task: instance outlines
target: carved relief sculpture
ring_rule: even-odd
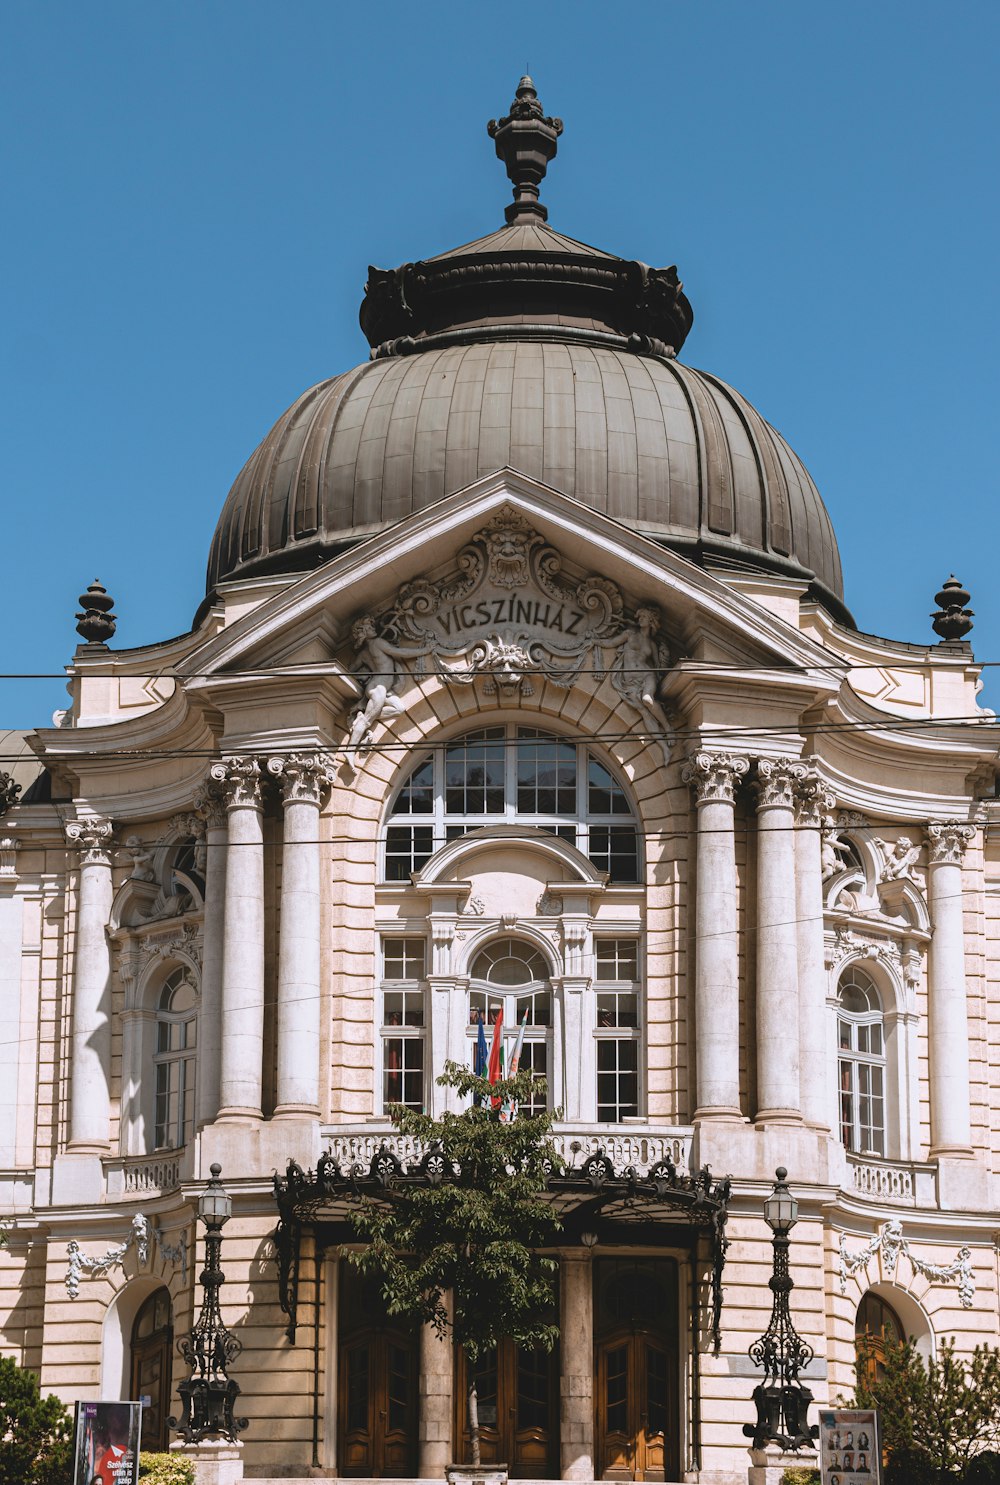
[[[874,837],[874,843],[879,850],[883,859],[878,878],[879,882],[903,880],[921,882],[921,875],[915,870],[920,853],[920,846],[906,836],[900,836],[896,842],[888,842],[878,837]]]

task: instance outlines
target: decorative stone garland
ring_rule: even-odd
[[[129,1233],[123,1241],[99,1255],[84,1254],[76,1240],[70,1240],[67,1245],[68,1265],[64,1283],[69,1297],[74,1300],[78,1297],[81,1279],[85,1272],[92,1278],[102,1277],[115,1267],[120,1267],[130,1248],[134,1245],[140,1265],[145,1266],[148,1259],[150,1234],[155,1240],[161,1257],[175,1267],[180,1266],[183,1280],[186,1280],[188,1262],[186,1237],[183,1232],[175,1245],[168,1244],[158,1226],[151,1229],[147,1218],[138,1212],[133,1217]]]
[[[903,1234],[901,1223],[896,1219],[883,1224],[863,1249],[853,1253],[847,1252],[847,1234],[840,1234],[839,1257],[839,1271],[841,1294],[846,1293],[848,1279],[856,1276],[881,1249],[884,1271],[890,1277],[894,1274],[899,1257],[903,1254],[907,1258],[914,1272],[932,1281],[944,1283],[957,1280],[960,1304],[965,1308],[972,1308],[976,1289],[971,1250],[966,1246],[960,1248],[954,1261],[946,1266],[924,1262],[915,1255]]]

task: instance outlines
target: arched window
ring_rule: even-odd
[[[640,881],[639,835],[626,792],[608,770],[585,746],[531,728],[509,724],[479,729],[437,749],[413,769],[396,796],[386,833],[385,879],[406,882],[444,842],[491,824],[520,824],[548,830],[573,843],[614,882],[631,883]]]
[[[481,1017],[489,1043],[499,1012],[503,1010],[505,1069],[509,1063],[522,1022],[525,1026],[519,1068],[529,1070],[538,1078],[549,1078],[550,1058],[549,1054],[552,1024],[552,994],[548,966],[542,954],[529,943],[512,937],[493,941],[477,955],[471,966],[470,1010],[468,1034],[471,1059]],[[525,1108],[530,1113],[540,1112],[549,1102],[536,1095]]]
[[[886,1074],[885,1043],[881,999],[872,977],[857,965],[851,965],[841,977],[838,989],[839,1084],[841,1137],[846,1149],[857,1154],[885,1154],[885,1096]]]
[[[894,1309],[876,1293],[868,1292],[863,1297],[857,1311],[855,1326],[856,1351],[871,1381],[876,1381],[885,1372],[886,1340],[902,1344],[905,1338],[902,1324]]]
[[[156,1018],[154,1149],[172,1149],[184,1146],[193,1131],[198,994],[187,969],[181,968],[174,971],[163,984],[158,998]]]

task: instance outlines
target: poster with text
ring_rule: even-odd
[[[142,1405],[137,1401],[109,1401],[81,1402],[76,1403],[76,1417],[73,1485],[137,1485]]]
[[[821,1476],[823,1485],[878,1485],[882,1478],[877,1411],[854,1409],[820,1410],[820,1432],[819,1439]]]

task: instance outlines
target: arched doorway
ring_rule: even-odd
[[[131,1372],[129,1397],[146,1401],[142,1422],[142,1445],[147,1450],[165,1450],[168,1443],[167,1424],[171,1387],[172,1307],[168,1290],[162,1286],[153,1291],[140,1307],[133,1323],[131,1337]]]
[[[599,1259],[595,1266],[596,1302],[596,1473],[602,1479],[660,1481],[677,1478],[680,1465],[677,1306],[677,1267],[674,1259]]]
[[[415,1332],[387,1315],[378,1280],[364,1278],[346,1261],[341,1266],[339,1332],[338,1458],[340,1475],[358,1477],[414,1477],[416,1470],[418,1419],[417,1377],[418,1349]]]

